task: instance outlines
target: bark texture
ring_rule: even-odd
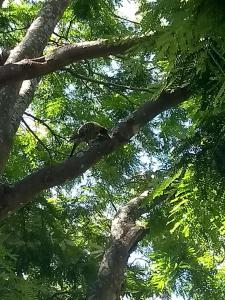
[[[29,58],[42,55],[42,53],[56,25],[61,17],[69,2],[69,0],[51,0],[45,2],[37,17],[31,25],[22,41],[12,50],[4,66],[1,66],[8,68],[8,66],[17,62],[23,59]],[[26,97],[26,102],[23,97],[20,96],[20,92],[22,84],[22,80],[14,78],[15,73],[11,73],[12,82],[0,86],[0,164],[0,170],[3,169],[8,157],[11,148],[13,136],[18,128],[23,113],[30,104],[32,97]],[[18,106],[19,110],[20,114],[18,112]]]
[[[121,122],[117,128],[113,131],[113,135],[111,139],[103,141],[91,147],[85,152],[80,152],[75,156],[55,165],[47,166],[37,171],[11,186],[6,186],[1,190],[0,188],[0,218],[4,218],[9,213],[26,204],[34,198],[34,196],[42,191],[55,186],[60,185],[83,174],[88,169],[106,155],[110,154],[116,149],[129,142],[129,141],[140,129],[142,127],[160,113],[180,103],[188,98],[189,93],[187,87],[181,87],[172,92],[162,92],[156,101],[151,101],[147,102],[141,107],[135,111],[125,120]]]
[[[0,84],[12,81],[30,79],[50,73],[72,63],[78,62],[82,60],[95,58],[118,54],[123,53],[139,43],[143,42],[152,38],[148,36],[144,36],[139,38],[128,38],[118,41],[99,40],[95,41],[86,42],[78,43],[74,45],[69,45],[55,49],[51,55],[44,56],[31,59],[26,59],[22,60],[17,63],[13,63],[14,58],[12,62],[0,67]],[[12,59],[9,58],[9,63]]]
[[[112,222],[111,229],[111,239],[110,246],[105,253],[99,269],[98,278],[95,289],[91,293],[88,299],[91,300],[116,300],[120,299],[121,291],[121,287],[123,282],[126,265],[130,254],[144,234],[145,230],[143,226],[137,224],[137,220],[141,214],[141,204],[148,195],[147,190],[139,196],[129,201],[127,204],[120,208]]]

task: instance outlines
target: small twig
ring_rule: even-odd
[[[149,260],[142,257],[138,257],[136,258],[131,262],[128,264],[131,266],[135,266],[136,265],[135,262],[138,261],[136,262],[142,261],[146,263],[147,264],[149,264],[150,261]]]
[[[50,298],[51,299],[53,299],[57,297],[58,299],[58,296],[65,294],[69,294],[69,291],[60,291],[62,292],[57,292],[53,294]]]
[[[221,55],[221,53],[212,45],[210,45],[210,46],[215,53],[225,62],[225,57],[224,59],[223,55]]]
[[[140,27],[140,23],[136,21],[130,20],[124,17],[120,16],[116,14],[114,14],[115,17],[124,21],[132,23],[136,25],[139,25]]]
[[[76,18],[76,16],[74,16],[70,21],[67,29],[65,35],[65,36],[68,41],[68,38],[69,32],[73,22]]]
[[[60,43],[54,40],[50,39],[49,40],[49,44],[51,44],[51,43],[57,46],[57,47],[61,47],[62,45],[61,41]]]
[[[131,101],[129,97],[120,91],[117,90],[118,95],[119,94],[128,101],[131,105],[134,110],[137,106],[137,104],[136,104],[132,101]]]
[[[22,117],[22,121],[26,127],[35,138],[42,146],[47,152],[49,156],[49,157],[52,161],[52,156],[48,148],[44,143],[36,134],[30,127]]]
[[[73,70],[69,69],[67,69],[65,70],[70,72],[68,73],[70,73],[74,76],[82,80],[82,81],[85,85],[86,87],[92,91],[88,85],[87,84],[86,85],[84,81],[94,82],[95,83],[102,84],[102,81],[96,80],[94,78],[86,77],[82,75],[78,74],[74,74]],[[117,89],[118,90],[116,90],[118,94],[119,94],[124,98],[131,104],[132,108],[134,108],[138,105],[135,105],[135,103],[131,101],[129,97]],[[116,91],[114,90],[111,85],[106,83],[105,85],[109,90],[110,91],[114,93]],[[112,85],[115,87],[118,85],[114,84]],[[82,78],[85,77],[85,79]],[[91,80],[88,80],[89,79]]]
[[[118,210],[115,205],[113,201],[109,198],[109,201],[116,213],[118,212]]]
[[[208,50],[208,53],[214,62],[215,64],[224,76],[225,73],[223,69],[219,63],[211,52],[212,51]]]
[[[59,34],[55,32],[52,33],[58,37],[58,38],[67,40],[67,38],[66,37]]]
[[[44,121],[28,113],[24,113],[24,114],[33,118],[41,122],[41,121],[45,122]],[[58,141],[59,142],[61,143],[62,142],[58,139],[61,138],[68,142],[69,141],[65,138],[59,135],[55,134],[55,136]],[[66,156],[67,154],[57,150],[54,150],[54,152],[60,155]],[[25,128],[27,127],[22,125],[24,129]],[[45,124],[46,125],[47,125],[46,127],[49,125]],[[50,128],[49,129],[50,131]]]
[[[17,31],[27,30],[27,27],[22,27],[24,28],[15,28],[13,29],[12,27],[12,30],[8,30],[7,32],[7,30],[3,31],[0,31],[0,34],[4,34],[11,33]]]
[[[30,117],[35,120],[37,121],[46,127],[56,139],[60,144],[61,142],[60,138],[61,139],[68,141],[67,140],[67,139],[55,133],[53,129],[41,119],[29,113],[25,112],[24,114],[29,117]]]
[[[64,68],[61,70],[68,72],[75,77],[83,80],[95,83],[100,84],[107,86],[113,86],[119,88],[130,90],[138,91],[147,92],[151,93],[152,91],[146,88],[141,88],[129,86],[104,81],[88,77],[85,76],[80,74],[75,73],[74,71],[68,68]]]

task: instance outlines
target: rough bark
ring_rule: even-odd
[[[148,213],[148,218],[151,218],[151,215],[154,208],[163,204],[168,198],[167,194],[158,197],[152,202],[147,205],[145,201],[151,191],[146,191],[132,199],[126,204],[120,208],[113,219],[111,227],[111,237],[108,249],[106,250],[100,265],[98,275],[94,289],[90,291],[88,300],[119,300],[121,295],[121,287],[123,283],[125,270],[127,266],[128,259],[130,255],[136,248],[139,241],[143,240],[148,230],[138,221],[141,215]]]
[[[32,23],[22,41],[12,50],[8,59],[7,58],[7,63],[11,63],[19,61],[25,58],[29,58],[37,56],[41,54],[45,47],[55,27],[69,3],[69,0],[47,0],[44,4],[37,17]]]
[[[78,43],[74,45],[69,45],[55,49],[51,55],[44,56],[31,59],[27,59],[20,61],[16,63],[10,63],[0,67],[0,84],[2,84],[10,81],[30,79],[50,73],[72,63],[78,62],[82,60],[107,56],[115,54],[123,53],[139,43],[150,39],[152,37],[146,36],[138,38],[127,38],[119,41],[117,40],[113,42],[106,40],[101,40],[86,42]]]
[[[26,109],[29,105],[31,100],[32,99],[36,88],[40,80],[39,78],[34,78],[36,79],[23,81],[23,83],[20,90],[17,101],[16,102],[14,108],[14,112],[12,115],[11,121],[11,126],[12,132],[16,132],[18,128],[18,124],[20,123],[21,119],[21,117],[24,113]]]
[[[145,228],[136,222],[141,214],[141,204],[148,195],[148,191],[145,192],[131,200],[118,211],[112,222],[111,229],[111,237],[110,246],[105,253],[99,269],[98,277],[95,288],[91,293],[88,299],[91,300],[115,300],[120,299],[121,287],[123,282],[124,274],[128,259],[130,254],[137,244],[140,239],[143,238],[145,232]]]
[[[22,41],[12,50],[4,66],[6,66],[26,58],[29,58],[42,55],[43,50],[58,21],[62,15],[70,0],[51,0],[45,2],[37,17],[31,25]],[[23,113],[30,103],[31,99],[27,97],[25,102],[20,96],[20,89],[23,81],[16,81],[18,82],[9,83],[1,87],[0,94],[0,170],[2,170],[7,160],[12,143],[13,136],[18,128]],[[17,109],[19,105],[21,114],[19,117]],[[12,78],[15,74],[11,74]],[[20,103],[21,99],[23,103]]]
[[[63,184],[68,180],[74,179],[82,174],[93,165],[102,158],[128,142],[139,130],[142,127],[160,113],[180,103],[188,98],[189,93],[187,87],[181,87],[172,92],[162,92],[156,101],[151,101],[147,102],[141,107],[130,115],[126,120],[122,121],[113,133],[112,138],[95,145],[90,148],[85,152],[79,152],[76,156],[51,166],[47,166],[26,177],[12,186],[4,187],[0,195],[0,218],[4,218],[9,213],[31,201],[34,197],[36,195],[42,191],[54,186]]]

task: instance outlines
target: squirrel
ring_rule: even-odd
[[[83,125],[76,131],[73,133],[69,140],[69,141],[73,141],[74,143],[72,150],[70,154],[70,158],[72,156],[76,148],[80,143],[85,142],[89,143],[89,142],[98,138],[110,139],[110,137],[107,129],[96,122],[88,122]]]

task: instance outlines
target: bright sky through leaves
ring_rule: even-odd
[[[134,21],[136,20],[136,16],[135,14],[137,11],[138,7],[135,1],[123,0],[122,5],[118,10],[120,16],[123,17],[127,18],[129,20]]]

